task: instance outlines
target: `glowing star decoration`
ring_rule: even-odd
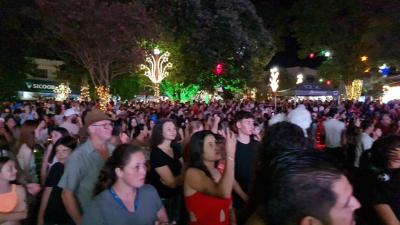
[[[71,92],[71,90],[67,84],[61,83],[61,84],[54,88],[55,98],[56,101],[62,101],[66,100]]]
[[[388,102],[393,100],[400,99],[400,86],[397,86],[391,87],[387,85],[386,85],[384,86],[383,87],[383,93],[382,102],[384,103],[388,103]]]
[[[107,107],[111,97],[109,93],[110,93],[110,88],[105,86],[98,86],[94,89],[96,89],[96,93],[99,98],[99,100],[100,110],[105,111],[107,110]]]
[[[275,67],[271,69],[270,70],[271,75],[269,80],[270,82],[270,86],[273,92],[276,92],[279,86],[279,81],[278,76],[279,78],[279,72],[277,67]]]
[[[325,51],[324,54],[325,57],[331,57],[331,52],[329,51]]]
[[[368,59],[368,57],[366,56],[362,56],[360,57],[362,62],[366,62]]]
[[[303,83],[304,76],[302,75],[304,74],[299,74],[298,73],[297,78],[296,84],[300,84]]]
[[[386,65],[388,64],[383,64],[383,65],[379,67],[379,72],[383,75],[381,76],[386,77],[389,73],[390,69],[391,68]]]
[[[140,69],[145,71],[144,75],[150,79],[153,84],[154,94],[155,94],[155,98],[158,102],[160,99],[160,94],[159,89],[160,91],[160,85],[161,81],[169,75],[168,69],[172,68],[173,64],[169,62],[168,62],[170,54],[169,52],[165,52],[161,54],[160,50],[156,48],[157,49],[154,49],[153,53],[146,57],[145,61],[146,61],[148,65],[142,64],[140,65]]]

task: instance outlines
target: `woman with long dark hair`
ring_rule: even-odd
[[[222,150],[217,144],[215,136],[211,131],[200,131],[193,134],[189,144],[189,155],[188,168],[185,174],[184,187],[184,192],[186,205],[190,220],[189,224],[194,225],[224,225],[233,224],[235,220],[232,212],[230,212],[232,190],[235,183],[234,174],[234,161],[236,146],[236,137],[230,130],[226,135],[226,142],[225,146],[226,150],[226,157],[224,171],[219,170],[217,166],[218,161],[222,159]]]
[[[64,171],[64,165],[67,160],[72,152],[77,146],[77,141],[73,137],[67,136],[57,140],[53,146],[53,150],[51,152],[50,158],[56,157],[57,161],[51,168],[48,176],[45,183],[45,188],[42,195],[42,200],[40,206],[38,218],[38,225],[64,224],[69,225],[74,223],[68,214],[65,208],[61,198],[62,189],[58,187],[58,183],[62,176]]]
[[[150,184],[155,186],[166,208],[168,215],[171,220],[179,221],[181,217],[182,211],[181,203],[182,199],[181,197],[183,180],[182,169],[183,161],[181,152],[178,146],[175,142],[177,135],[177,130],[173,120],[165,120],[153,127],[150,143],[151,147],[150,160],[150,164],[151,168],[150,173]]]
[[[141,225],[154,224],[159,221],[162,224],[168,222],[168,218],[157,191],[150,185],[144,184],[146,173],[146,161],[143,153],[138,147],[127,144],[122,144],[115,149],[112,155],[107,161],[100,173],[98,182],[95,189],[96,196],[88,210],[85,212],[81,225],[88,225],[98,224],[107,225],[122,224]]]

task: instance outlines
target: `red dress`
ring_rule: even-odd
[[[230,225],[230,212],[231,198],[224,199],[211,196],[205,194],[200,192],[197,192],[191,196],[185,197],[186,207],[188,212],[194,215],[196,222],[190,221],[189,225]],[[223,210],[225,216],[225,220],[221,222],[220,219],[221,214],[221,210]]]

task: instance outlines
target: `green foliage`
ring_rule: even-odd
[[[159,16],[160,22],[164,28],[162,36],[174,50],[167,49],[171,52],[171,60],[175,57],[174,68],[170,79],[186,84],[193,83],[200,85],[202,89],[209,90],[216,86],[218,80],[209,77],[217,63],[224,63],[227,71],[222,75],[231,79],[240,79],[249,84],[264,73],[264,68],[275,52],[275,46],[269,33],[263,26],[263,22],[256,13],[253,4],[248,0],[233,0],[199,1],[195,0],[180,1],[149,0],[144,3]]]
[[[134,96],[140,94],[142,90],[142,86],[143,88],[148,82],[147,83],[147,78],[142,75],[138,74],[131,74],[123,76],[119,76],[114,79],[113,80],[111,84],[111,91],[112,95],[116,95],[120,96],[122,100],[128,100],[134,98]]]
[[[182,83],[178,83],[167,81],[169,80],[164,80],[160,85],[161,92],[164,92],[171,100],[175,101],[179,101],[183,103],[192,101],[193,99],[198,93],[200,89],[201,88],[197,85],[191,84],[186,86]]]

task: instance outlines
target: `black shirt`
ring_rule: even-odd
[[[175,196],[180,193],[181,187],[174,188],[174,189],[170,188],[162,183],[159,174],[154,170],[159,167],[168,166],[174,176],[175,177],[180,175],[182,166],[180,160],[181,156],[181,152],[177,148],[173,148],[174,157],[172,158],[167,154],[157,147],[151,150],[150,157],[150,163],[151,167],[150,176],[150,182],[157,190],[161,198],[167,198]]]
[[[400,219],[400,169],[391,169],[389,170],[385,170],[383,173],[379,174],[376,182],[372,189],[372,205],[382,204],[386,204],[390,206],[392,210],[398,219]]]
[[[255,140],[251,136],[249,144],[244,144],[238,141],[236,145],[235,162],[235,178],[245,193],[249,194],[250,189],[254,174],[256,159],[256,154],[259,142]],[[242,208],[243,202],[237,197],[239,196],[234,195],[234,204],[235,208]]]
[[[64,170],[64,166],[61,162],[56,162],[51,168],[48,176],[45,183],[45,187],[51,187],[53,188],[50,195],[48,200],[48,204],[45,211],[44,217],[45,223],[59,224],[63,224],[70,223],[73,221],[67,213],[61,198],[62,188],[57,186],[63,174]]]

